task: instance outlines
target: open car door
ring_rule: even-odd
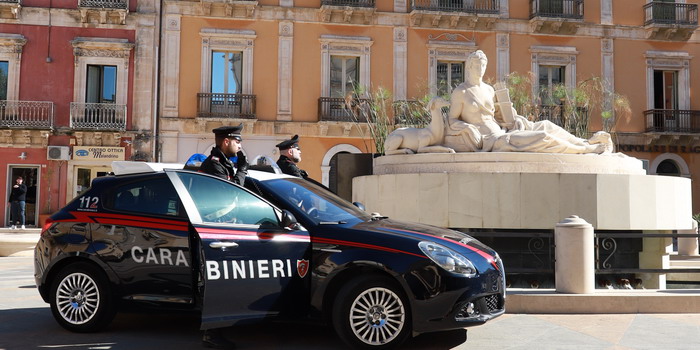
[[[202,316],[202,329],[216,328],[229,326],[241,320],[259,319],[287,313],[303,312],[308,304],[309,294],[310,238],[308,232],[302,228],[293,230],[281,226],[282,212],[263,199],[230,182],[202,174],[183,171],[173,171],[168,173],[177,188],[198,237],[201,250],[201,274],[204,285]],[[304,310],[299,310],[299,306],[304,306]]]

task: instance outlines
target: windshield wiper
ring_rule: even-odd
[[[348,222],[344,221],[322,221],[318,223],[320,224],[318,225],[330,225],[345,224]]]

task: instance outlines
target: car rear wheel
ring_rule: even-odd
[[[355,348],[378,349],[394,348],[401,344],[410,335],[410,314],[408,304],[399,289],[391,280],[378,276],[356,278],[342,288],[335,301],[333,311],[333,323],[336,331],[344,342]]]
[[[111,322],[116,312],[109,283],[104,273],[94,266],[88,263],[81,262],[71,264],[63,268],[53,281],[51,290],[50,303],[53,316],[61,326],[73,332],[93,332],[101,330]]]

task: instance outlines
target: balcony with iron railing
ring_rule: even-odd
[[[375,0],[322,0],[320,10],[321,19],[325,22],[338,23],[365,24],[369,24],[374,16],[375,10]]]
[[[530,25],[533,32],[540,33],[567,33],[571,34],[575,33],[583,20],[584,10],[584,4],[583,0],[530,0]]]
[[[582,132],[579,129],[587,130],[589,118],[589,109],[586,107],[574,107],[562,105],[538,105],[536,111],[537,121],[547,120],[573,133]]]
[[[54,106],[52,102],[44,101],[14,101],[0,100],[0,127],[40,129],[49,129],[53,128],[54,116]]]
[[[645,17],[644,25],[647,31],[647,37],[654,39],[677,40],[688,40],[698,26],[698,4],[674,3],[653,1],[643,6]]]
[[[462,12],[478,14],[498,14],[500,11],[500,4],[499,0],[412,0],[412,9],[415,10],[436,11],[451,12]]]
[[[411,0],[410,25],[415,26],[433,27],[449,29],[465,29],[469,30],[480,29],[491,29],[500,14],[500,0]]]
[[[583,0],[531,0],[530,5],[530,18],[541,17],[552,18],[575,19],[583,19],[584,9],[584,4]]]
[[[128,9],[128,0],[78,0],[78,7],[83,8],[88,8],[109,9]]]
[[[246,94],[209,93],[208,93],[197,93],[197,116],[201,118],[229,118],[252,119],[256,119],[256,95]]]
[[[318,101],[318,115],[320,121],[351,122],[358,122],[362,123],[367,122],[369,114],[369,99],[353,98],[348,105],[345,98],[327,97],[320,97]]]
[[[126,24],[126,20],[129,10],[129,0],[78,0],[78,6],[80,13],[80,18],[82,23],[118,24],[122,25]]]
[[[70,127],[73,129],[85,129],[98,130],[121,131],[126,130],[127,114],[127,107],[125,104],[103,103],[92,103],[70,102]]]
[[[375,7],[375,0],[322,0],[321,3],[322,6],[339,6],[360,7],[371,7],[371,8]]]
[[[647,132],[689,133],[700,133],[700,110],[681,110],[659,109],[653,109],[644,111]]]

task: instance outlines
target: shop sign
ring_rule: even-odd
[[[73,160],[113,160],[111,161],[120,160],[125,160],[125,147],[114,147],[92,146],[73,146]]]

